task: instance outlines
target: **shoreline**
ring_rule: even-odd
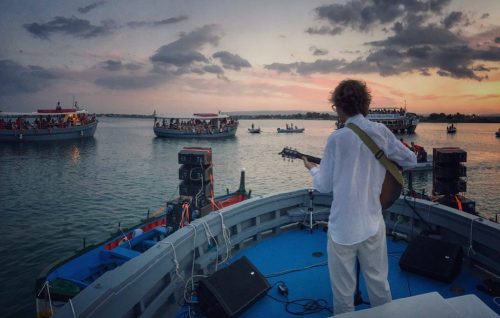
[[[459,115],[435,114],[431,114],[428,116],[419,115],[419,119],[421,123],[496,123],[500,123],[500,116],[489,116],[467,115],[457,114]],[[337,116],[326,113],[315,113],[309,113],[301,114],[303,113],[280,115],[281,114],[267,115],[230,115],[234,118],[240,120],[297,120],[337,120]],[[124,118],[142,118],[153,119],[154,115],[134,114],[118,114],[110,113],[108,114],[96,114],[97,117]]]

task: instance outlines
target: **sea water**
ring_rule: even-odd
[[[53,262],[69,255],[86,244],[96,243],[106,239],[120,227],[128,227],[137,223],[150,212],[164,205],[166,200],[176,197],[179,185],[177,154],[184,146],[211,147],[213,151],[215,190],[218,195],[238,189],[240,169],[246,169],[246,189],[251,189],[253,196],[311,186],[311,179],[301,160],[285,161],[277,154],[285,147],[292,147],[303,153],[321,157],[327,137],[336,128],[333,121],[271,120],[242,120],[235,138],[220,140],[181,140],[155,138],[152,127],[154,121],[147,119],[101,118],[94,138],[66,142],[27,144],[0,144],[0,256],[0,317],[34,317],[34,282],[41,270]],[[415,134],[397,136],[424,146],[430,155],[433,147],[455,146],[467,150],[467,197],[476,201],[476,210],[485,217],[492,217],[499,212],[500,198],[498,191],[500,172],[500,139],[494,136],[499,124],[459,124],[457,134],[446,134],[446,123],[420,123]],[[432,173],[419,173],[413,175],[413,185],[416,191],[429,193],[432,188]],[[306,130],[301,134],[278,134],[275,129],[291,123]],[[262,129],[262,134],[250,134],[247,129],[253,124]]]

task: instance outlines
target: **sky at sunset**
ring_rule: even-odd
[[[155,109],[159,114],[186,115],[196,112],[284,110],[330,111],[329,93],[342,79],[351,78],[365,80],[373,94],[372,106],[402,106],[406,103],[408,110],[421,114],[433,113],[500,114],[500,0],[349,0],[345,1],[311,0],[177,0],[138,1],[134,0],[69,1],[1,0],[0,8],[0,111],[33,111],[38,108],[55,106],[58,101],[69,108],[74,98],[89,111],[99,113],[151,114]]]

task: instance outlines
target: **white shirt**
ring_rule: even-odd
[[[381,221],[383,221],[381,205],[379,199],[386,170],[360,138],[350,129],[346,127],[335,131],[328,137],[320,167],[315,167],[310,170],[313,180],[313,187],[323,193],[333,192],[333,198],[329,220],[329,233],[336,244],[351,245],[359,243],[376,234]],[[370,121],[360,114],[348,118],[346,124],[352,122],[366,132],[379,147],[383,150],[387,157],[403,168],[410,168],[416,166],[416,157],[414,153],[401,143],[385,125]]]

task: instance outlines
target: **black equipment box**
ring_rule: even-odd
[[[178,163],[180,164],[195,165],[199,166],[204,165],[202,166],[208,165],[212,163],[212,152],[211,148],[198,148],[184,147],[178,154]]]
[[[194,197],[199,194],[200,195],[209,197],[211,193],[211,184],[208,182],[202,183],[204,184],[182,181],[179,186],[179,194],[182,196],[189,196]]]
[[[433,171],[433,173],[434,177],[444,179],[452,179],[461,177],[465,177],[467,172],[466,168],[467,167],[460,163],[456,164],[450,165],[436,164],[435,165]]]
[[[447,195],[449,196],[444,196],[438,200],[439,203],[456,209],[460,209],[458,204],[457,199],[460,200],[461,208],[462,206],[462,211],[473,214],[477,214],[475,208],[475,201],[471,200],[460,195]]]
[[[213,170],[211,165],[206,168],[205,167],[188,165],[182,165],[179,169],[179,179],[190,182],[206,182],[210,181],[210,178],[213,174]]]
[[[251,262],[245,257],[243,257],[227,267],[216,272],[211,276],[200,280],[197,290],[199,304],[202,312],[209,318],[217,318],[236,317],[252,304],[257,301],[260,297],[264,296],[271,287],[267,280]]]
[[[462,260],[463,256],[461,247],[455,244],[423,236],[418,236],[409,243],[405,251],[400,258],[399,265],[401,269],[437,280],[449,283],[452,282],[461,270]]]
[[[433,188],[434,192],[436,192],[440,194],[455,194],[461,192],[466,192],[467,188],[467,184],[465,180],[461,179],[445,180],[441,180],[436,178],[434,181]]]
[[[433,148],[433,162],[436,163],[451,163],[466,162],[467,160],[467,152],[461,149],[462,148],[452,147],[448,147],[446,148]]]

